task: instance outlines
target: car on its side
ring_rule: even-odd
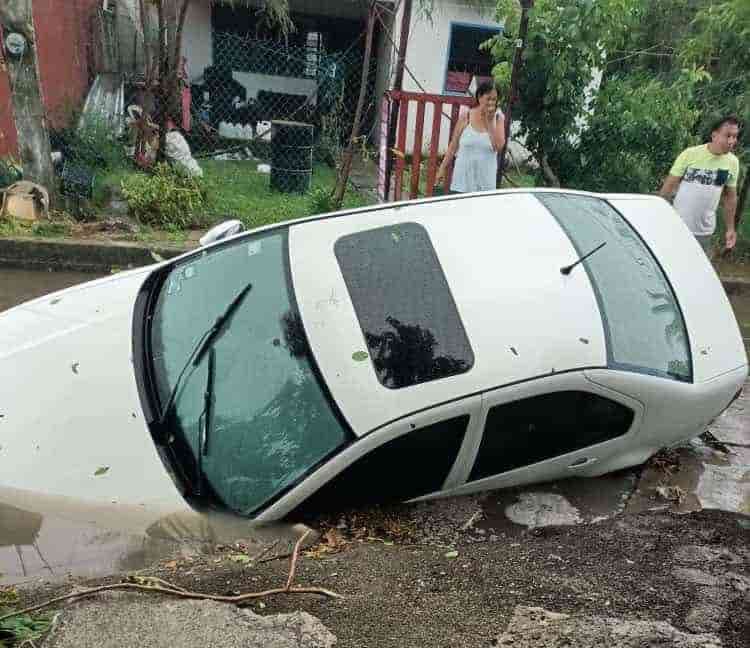
[[[656,452],[700,434],[737,396],[749,372],[746,354],[734,314],[711,264],[673,209],[659,197],[523,189],[397,203],[316,217],[241,233],[157,265],[115,275],[37,299],[0,314],[0,486],[78,499],[134,504],[167,503],[223,509],[261,521],[334,507],[462,494],[572,476],[594,476],[642,463]]]

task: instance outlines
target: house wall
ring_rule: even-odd
[[[495,5],[488,3],[485,8],[477,9],[460,0],[434,0],[434,9],[430,17],[421,12],[415,2],[411,24],[406,59],[406,65],[414,78],[406,70],[402,87],[407,91],[443,94],[452,22],[468,23],[490,27],[502,27],[495,20]],[[425,112],[425,124],[429,126],[424,129],[423,152],[428,152],[431,143],[430,134],[433,115],[432,104],[427,104]],[[415,129],[416,106],[412,106],[407,124],[407,153],[412,153],[414,146],[413,136]],[[444,152],[448,144],[450,121],[444,117],[441,124],[439,151]],[[400,8],[394,20],[394,41],[398,44],[403,10]]]
[[[80,107],[89,87],[90,68],[89,63],[91,47],[91,23],[93,12],[102,0],[35,0],[33,7],[38,46],[38,55],[41,80],[49,124],[53,127],[62,127],[69,121],[72,111]],[[17,138],[14,124],[7,75],[0,69],[0,156],[17,155]]]
[[[212,64],[212,45],[211,10],[208,2],[197,2],[193,1],[189,8],[183,33],[183,54],[187,60],[187,68],[188,76],[192,81],[201,76],[205,68]]]

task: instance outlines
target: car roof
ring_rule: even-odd
[[[356,435],[362,435],[414,412],[496,387],[565,371],[606,366],[606,351],[602,320],[587,272],[574,272],[566,276],[559,269],[577,259],[573,245],[547,209],[528,191],[506,191],[396,204],[357,212],[356,217],[315,219],[293,223],[289,229],[289,249],[292,275],[297,299],[311,347],[329,389]],[[368,347],[333,247],[340,238],[376,228],[414,222],[426,230],[440,263],[474,355],[474,365],[465,373],[394,390],[381,385],[372,364],[355,360]]]

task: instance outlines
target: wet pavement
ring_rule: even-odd
[[[686,512],[708,507],[750,514],[750,394],[746,393],[710,427],[708,443],[698,439],[670,454],[669,461],[591,479],[576,479],[493,492],[481,498],[479,512],[472,526],[478,533],[512,535],[531,528],[551,525],[593,523],[623,513],[670,509]],[[301,528],[286,524],[259,530],[240,518],[220,515],[210,516],[185,511],[136,516],[125,524],[99,512],[45,504],[0,489],[0,585],[61,578],[69,575],[94,576],[136,570],[164,557],[207,551],[218,543],[229,543],[241,539],[252,546],[279,540],[290,546]],[[82,273],[54,273],[0,269],[0,311],[23,301],[97,277]],[[750,292],[730,296],[747,345],[750,345]],[[423,503],[438,514],[442,503]]]

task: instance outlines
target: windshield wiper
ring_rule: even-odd
[[[605,241],[589,252],[580,258],[572,264],[565,266],[560,269],[561,274],[565,275],[569,275],[574,268],[588,258],[605,246],[608,243]]]
[[[204,396],[204,407],[199,419],[199,435],[196,461],[197,467],[197,486],[195,489],[195,494],[201,497],[204,479],[203,462],[203,457],[208,455],[209,440],[209,436],[213,411],[213,399],[215,379],[215,357],[216,353],[214,348],[210,348],[208,354],[207,378]]]
[[[248,284],[228,305],[215,321],[211,328],[204,333],[188,356],[186,361],[180,372],[158,420],[158,426],[163,425],[174,403],[181,386],[184,375],[190,366],[197,367],[206,351],[210,349],[228,321],[252,288],[252,284]]]

